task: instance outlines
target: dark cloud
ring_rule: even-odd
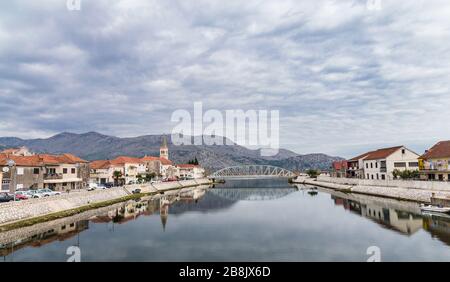
[[[207,109],[279,109],[281,117],[281,145],[301,153],[319,151],[334,154],[352,155],[356,148],[363,150],[379,145],[406,144],[420,151],[437,140],[450,138],[447,124],[450,117],[448,33],[450,29],[450,4],[445,1],[381,1],[381,10],[368,10],[365,1],[244,1],[130,1],[82,0],[82,11],[67,11],[65,0],[23,1],[0,3],[0,136],[43,137],[61,131],[83,132],[96,130],[108,134],[127,136],[167,132],[171,131],[170,115],[174,110],[182,108],[192,111],[193,101],[202,101]]]

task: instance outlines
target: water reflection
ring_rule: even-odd
[[[267,185],[260,183],[261,187],[242,181],[238,183],[231,182],[211,189],[207,187],[199,187],[179,190],[118,204],[100,209],[86,212],[75,216],[16,230],[0,233],[0,255],[13,261],[14,253],[20,251],[20,260],[27,259],[23,255],[32,250],[72,239],[80,244],[79,234],[86,233],[84,244],[97,240],[105,247],[120,243],[125,250],[132,250],[132,243],[122,241],[130,239],[132,235],[127,231],[142,227],[144,231],[133,233],[133,239],[144,243],[148,238],[166,244],[155,250],[161,257],[167,254],[167,248],[173,248],[171,253],[177,253],[177,248],[184,248],[183,242],[190,242],[200,236],[202,245],[196,245],[199,250],[196,254],[204,252],[214,246],[218,247],[216,240],[227,240],[243,234],[234,244],[245,247],[264,242],[265,248],[257,248],[251,250],[271,250],[285,257],[301,256],[305,251],[315,247],[328,249],[322,244],[341,238],[350,245],[352,241],[358,241],[363,245],[372,240],[363,234],[358,234],[358,230],[363,231],[369,222],[407,238],[415,236],[420,230],[424,230],[434,238],[450,246],[450,217],[426,216],[422,215],[418,204],[363,195],[349,194],[318,188],[312,189],[301,185],[291,186],[284,182]],[[344,220],[355,224],[346,226],[354,235],[349,242],[345,230],[335,230],[336,217],[327,217],[337,206],[350,213],[365,219],[366,224],[361,225],[350,218]],[[44,249],[42,254],[33,252],[34,257],[55,260],[54,253]],[[306,251],[305,260],[312,259],[321,260],[315,256],[321,252]],[[226,224],[238,224],[239,228],[233,229],[228,235]],[[265,236],[277,236],[281,234],[286,246],[279,241]],[[287,246],[301,247],[304,242],[303,251],[294,252]],[[148,237],[140,232],[148,232],[150,225],[156,227],[150,230],[152,237]],[[128,258],[132,260],[141,254],[133,251]],[[244,241],[254,232],[262,237],[255,236],[252,240]],[[108,232],[115,233],[108,235],[102,227],[99,231],[99,227],[105,225]],[[194,253],[188,251],[184,258],[190,258]],[[112,240],[120,228],[121,232],[117,237],[117,241]],[[183,229],[176,229],[181,225],[190,226]],[[236,248],[233,252],[239,252],[243,248]],[[312,232],[314,225],[319,233]],[[269,214],[274,214],[275,221]],[[246,259],[247,252],[242,255]],[[262,259],[270,260],[270,256]],[[219,225],[225,220],[224,226]],[[202,221],[208,222],[202,226]],[[264,210],[264,217],[260,216]]]
[[[383,227],[405,235],[410,236],[416,233],[422,229],[430,233],[432,237],[438,239],[450,247],[450,216],[444,214],[440,215],[422,214],[417,203],[399,201],[368,196],[363,195],[347,194],[323,189],[327,192],[331,194],[331,198],[336,206],[341,206],[350,212],[366,218],[378,224]]]

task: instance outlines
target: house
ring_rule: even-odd
[[[344,160],[340,160],[342,161],[336,161],[332,163],[331,176],[332,177],[343,178],[347,177],[348,163],[348,161]]]
[[[13,192],[19,190],[37,189],[48,188],[57,191],[62,191],[70,189],[81,189],[86,187],[89,179],[89,166],[88,162],[70,154],[54,155],[45,154],[27,155],[8,154],[0,153],[0,169],[2,170],[1,177],[2,185],[1,190]]]
[[[441,141],[425,152],[419,159],[419,167],[420,175],[421,179],[428,180],[450,181],[450,141]]]
[[[179,177],[183,179],[184,178],[189,178],[196,179],[203,178],[205,175],[205,171],[202,167],[198,165],[188,164],[178,164],[177,167],[179,171]]]
[[[362,179],[365,177],[364,170],[364,165],[363,163],[364,159],[372,152],[368,152],[361,155],[360,155],[348,160],[348,164],[347,175],[348,178],[355,178]]]
[[[146,174],[146,167],[144,163],[141,159],[132,157],[121,156],[109,162],[114,171],[121,171],[123,178],[126,184],[133,183],[137,183],[138,175],[142,175]]]
[[[364,178],[375,180],[382,179],[380,180],[392,179],[394,178],[393,174],[394,170],[398,170],[402,171],[409,170],[419,170],[419,163],[418,161],[419,155],[404,146],[396,146],[398,147],[385,148],[370,152],[363,158]]]
[[[112,183],[114,182],[113,176],[113,172],[111,169],[111,165],[109,161],[107,160],[98,160],[90,163],[90,182],[93,183],[101,184]]]
[[[14,148],[3,150],[5,151],[0,152],[0,154],[3,154],[15,156],[30,156],[35,155],[34,153],[30,151],[27,147],[24,146],[19,148]]]

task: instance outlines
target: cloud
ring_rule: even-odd
[[[128,136],[169,132],[174,125],[170,121],[170,114],[177,109],[193,110],[193,101],[202,101],[206,109],[279,109],[281,119],[281,145],[301,153],[318,152],[350,156],[378,146],[404,144],[420,151],[441,139],[450,139],[448,128],[450,101],[449,91],[450,57],[448,36],[450,29],[450,4],[444,0],[406,2],[381,0],[381,10],[368,9],[364,0],[282,1],[156,1],[82,0],[82,11],[67,11],[65,0],[49,0],[32,3],[23,0],[0,4],[0,136],[43,137],[62,131],[86,132],[96,130],[108,134]]]

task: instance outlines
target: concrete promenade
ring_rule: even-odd
[[[338,191],[350,193],[356,193],[381,197],[385,197],[394,199],[412,201],[426,203],[430,203],[433,195],[440,198],[450,198],[450,183],[446,183],[414,181],[403,181],[399,180],[391,181],[375,181],[354,179],[336,178],[320,176],[316,179],[305,177],[298,177],[292,182],[331,189]]]
[[[25,201],[4,203],[0,204],[0,226],[16,222],[53,214],[60,212],[73,210],[79,208],[86,207],[93,204],[100,204],[104,202],[117,200],[132,195],[132,191],[139,188],[142,194],[156,194],[171,190],[210,184],[210,179],[201,179],[140,185],[133,185],[102,190],[71,192],[66,194],[38,199],[30,199]]]

